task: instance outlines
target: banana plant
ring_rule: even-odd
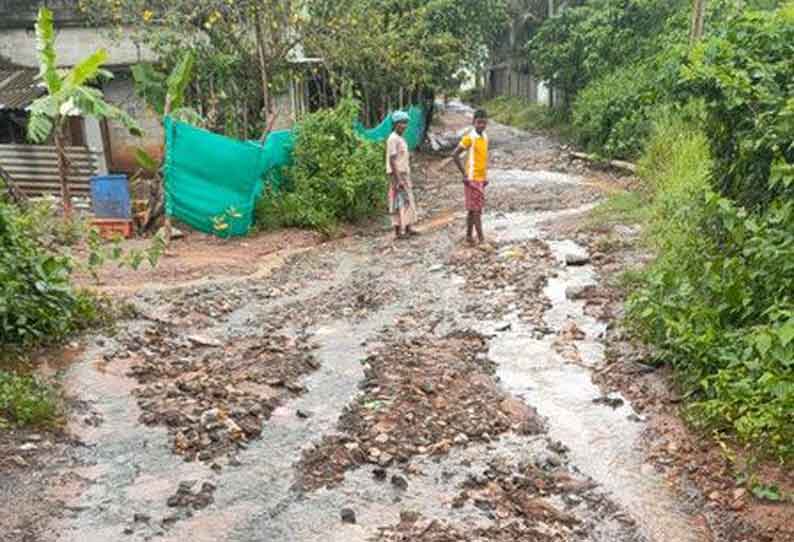
[[[98,50],[65,72],[58,69],[55,47],[55,33],[53,12],[46,8],[40,8],[36,24],[36,34],[39,68],[39,77],[48,93],[32,103],[29,110],[30,116],[27,127],[28,137],[33,142],[42,143],[52,136],[56,150],[64,216],[66,220],[70,220],[72,209],[71,195],[68,180],[70,166],[65,147],[65,129],[69,116],[87,116],[99,119],[109,119],[120,123],[136,135],[141,135],[141,131],[134,119],[122,110],[105,101],[102,91],[90,85],[102,78],[111,78],[112,74],[102,68],[110,56],[105,49]]]
[[[205,121],[195,109],[185,105],[186,90],[193,77],[196,55],[194,50],[189,49],[168,75],[146,62],[133,66],[132,71],[137,93],[149,106],[163,118],[167,116],[203,128]],[[158,173],[158,181],[154,186],[150,195],[149,212],[145,227],[148,229],[158,223],[165,214],[165,204],[164,181],[159,174],[162,170],[162,164],[141,148],[137,148],[136,153],[137,164],[144,170]],[[169,226],[168,217],[165,217],[166,225],[166,238],[169,242]]]

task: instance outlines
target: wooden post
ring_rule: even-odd
[[[706,4],[706,0],[693,0],[693,9],[690,34],[690,44],[693,45],[702,38],[704,31],[704,21]]]

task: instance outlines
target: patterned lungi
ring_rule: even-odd
[[[405,181],[405,190],[396,191],[390,182],[388,197],[389,209],[393,226],[400,226],[407,227],[417,222],[417,210],[413,193],[411,180],[407,175],[403,174]]]
[[[482,211],[485,204],[485,188],[483,182],[469,182],[464,185],[465,206],[467,211]]]

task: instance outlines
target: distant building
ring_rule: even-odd
[[[38,66],[34,27],[39,6],[45,6],[53,11],[57,33],[56,46],[59,64],[64,68],[72,66],[99,47],[108,50],[110,58],[107,68],[115,77],[103,85],[105,98],[134,117],[144,132],[143,139],[133,136],[122,126],[110,122],[79,118],[72,119],[67,139],[69,145],[90,150],[95,159],[97,172],[134,173],[137,169],[135,149],[142,146],[151,156],[158,157],[162,155],[164,134],[158,117],[135,92],[130,67],[137,63],[155,59],[130,39],[111,39],[111,30],[91,26],[77,8],[79,0],[0,0],[0,146],[14,144],[17,154],[19,145],[28,145],[25,135],[27,107],[44,92],[37,84],[36,75]],[[333,104],[322,65],[322,59],[307,58],[299,45],[290,56],[294,74],[285,93],[273,97],[273,107],[279,113],[274,128],[289,128],[305,113]],[[0,163],[10,151],[6,148],[4,153],[0,148]]]

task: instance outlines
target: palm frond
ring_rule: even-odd
[[[100,49],[95,52],[81,61],[70,70],[65,78],[65,83],[74,86],[80,86],[97,79],[104,71],[100,68],[107,60],[109,55],[106,49]]]
[[[55,41],[54,18],[52,11],[44,7],[39,10],[37,21],[35,26],[36,34],[38,57],[40,68],[38,76],[46,85],[49,93],[53,94],[59,91],[62,85],[62,81],[57,71],[57,62],[55,50]]]

